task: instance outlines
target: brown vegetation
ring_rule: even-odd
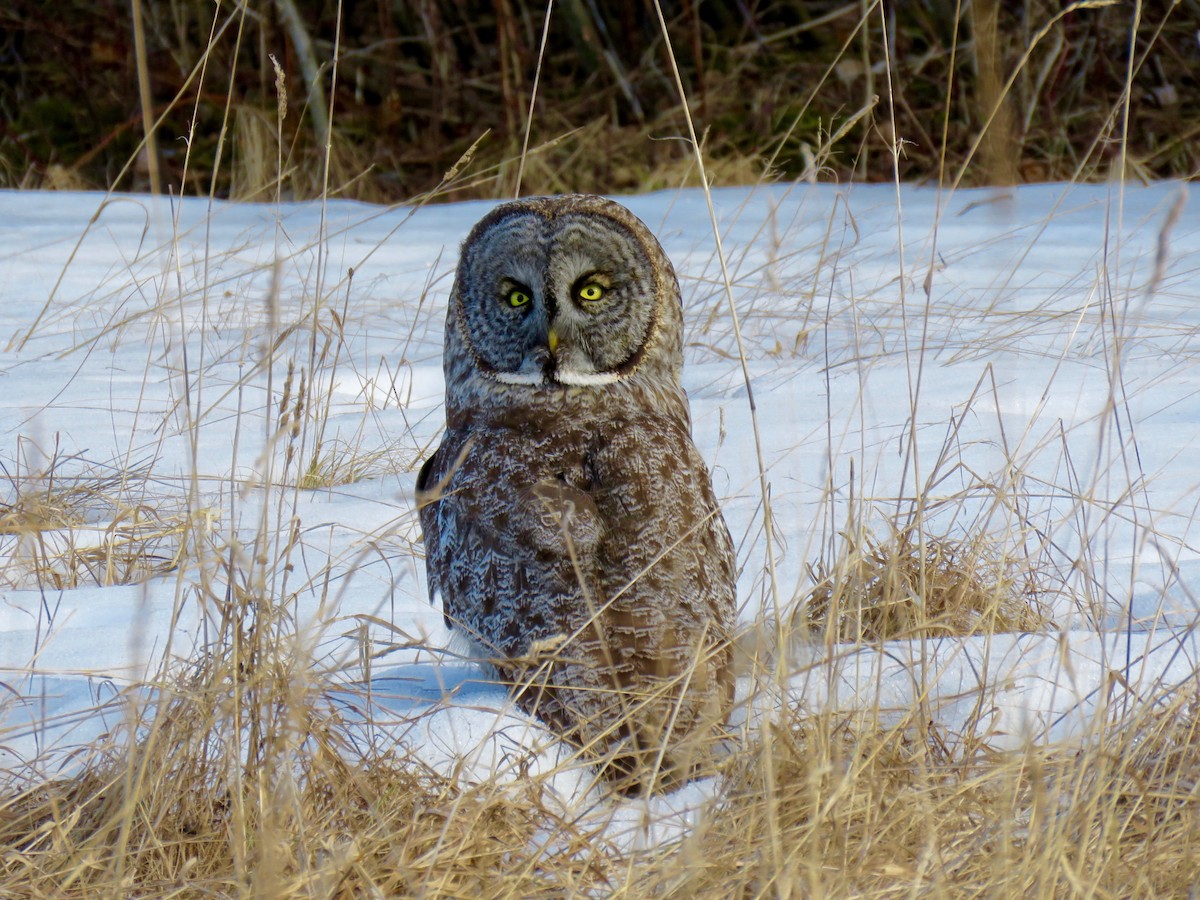
[[[151,157],[144,151],[133,9],[142,13],[150,111],[163,191],[258,198],[282,159],[284,193],[299,199],[320,195],[325,182],[326,138],[330,141],[328,188],[340,195],[393,202],[424,194],[483,136],[473,170],[446,198],[512,194],[537,74],[523,193],[581,190],[615,193],[676,186],[694,175],[684,120],[653,2],[598,4],[567,0],[552,4],[544,56],[539,52],[547,4],[509,2],[340,4],[295,0],[229,6],[178,0],[160,3],[53,4],[16,0],[0,12],[5,39],[0,58],[0,185],[149,190]],[[730,2],[664,4],[670,40],[715,179],[724,184],[774,179],[866,180],[962,178],[967,183],[1106,179],[1119,160],[1134,178],[1191,177],[1198,171],[1197,22],[1200,0],[1163,4],[1030,0],[1024,3]],[[284,121],[277,122],[280,84],[290,97]],[[1128,122],[1118,113],[1129,78]]]

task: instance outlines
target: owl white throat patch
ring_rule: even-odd
[[[621,374],[613,372],[583,372],[567,369],[557,369],[552,379],[539,372],[508,372],[500,371],[493,373],[496,380],[505,384],[525,386],[536,386],[554,384],[574,386],[599,386],[615,384],[621,380]]]

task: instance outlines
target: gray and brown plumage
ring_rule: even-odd
[[[729,643],[735,615],[735,554],[705,466],[690,437],[690,411],[682,383],[682,303],[673,267],[647,227],[623,206],[594,195],[513,201],[495,208],[474,227],[463,246],[447,314],[444,353],[447,428],[442,443],[421,470],[417,487],[430,588],[443,602],[446,619],[513,683],[519,702],[601,760],[602,768],[625,789],[666,786],[687,777],[728,715],[733,689]]]

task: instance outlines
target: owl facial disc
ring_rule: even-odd
[[[463,252],[455,290],[456,322],[482,373],[498,383],[525,386],[599,386],[617,383],[634,372],[651,344],[663,304],[678,303],[677,296],[656,278],[657,243],[599,207],[585,210],[556,209],[545,204],[517,203],[498,208],[481,222]]]

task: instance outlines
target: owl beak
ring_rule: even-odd
[[[554,355],[559,342],[559,338],[557,333],[552,327],[548,333],[548,338],[547,342],[550,353]]]

